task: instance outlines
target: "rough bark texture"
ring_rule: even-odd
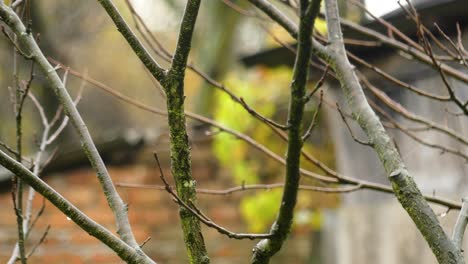
[[[188,0],[186,6],[179,33],[177,45],[170,70],[166,71],[160,67],[147,51],[132,31],[111,1],[107,0],[99,0],[99,1],[113,21],[116,26],[141,61],[149,71],[161,84],[166,92],[167,100],[168,122],[170,130],[171,146],[171,162],[172,172],[175,182],[177,194],[187,205],[196,204],[196,182],[192,179],[191,168],[190,148],[186,129],[186,120],[184,110],[184,84],[185,72],[194,29],[200,5],[200,0]],[[210,263],[201,231],[200,221],[188,211],[181,207],[180,214],[185,243],[190,263]]]
[[[192,178],[191,171],[191,167],[190,148],[186,131],[186,121],[184,111],[184,96],[179,96],[179,92],[183,87],[183,83],[178,81],[166,83],[164,86],[169,88],[166,91],[167,98],[168,118],[170,133],[171,162],[172,172],[175,182],[177,194],[187,204],[196,204],[196,181]],[[191,212],[180,206],[180,215],[185,242],[190,263],[209,263],[209,259],[207,255],[203,237],[201,230],[200,222]]]
[[[188,0],[180,30],[177,46],[170,70],[162,84],[165,90],[167,98],[167,103],[168,119],[170,131],[171,161],[172,172],[175,182],[177,192],[180,198],[187,204],[196,204],[196,182],[192,177],[191,166],[190,147],[186,130],[186,121],[184,109],[184,80],[187,61],[191,46],[191,42],[195,24],[200,4],[200,0]],[[187,210],[181,207],[180,210],[180,215],[185,242],[190,263],[210,263],[201,230],[200,222],[194,215]]]

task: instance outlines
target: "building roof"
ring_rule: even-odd
[[[431,30],[435,29],[434,23],[436,23],[449,35],[453,35],[456,31],[455,23],[462,25],[468,24],[468,4],[467,0],[415,0],[414,6],[418,12],[425,26]],[[283,65],[288,65],[292,66],[294,62],[294,56],[290,51],[283,47],[275,47],[277,48],[267,49],[254,54],[250,54],[242,57],[241,60],[248,68],[255,65],[263,65],[272,67]],[[381,17],[407,35],[414,39],[416,38],[416,26],[403,9],[399,8]],[[355,54],[365,59],[371,56],[381,56],[393,51],[386,46],[368,47],[352,45],[346,47]],[[345,38],[360,40],[372,40],[372,38],[361,33],[349,27],[343,26],[343,33]],[[365,20],[362,25],[386,35],[386,28],[377,21],[373,20]]]

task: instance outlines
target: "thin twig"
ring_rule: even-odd
[[[409,111],[403,106],[399,103],[390,98],[390,97],[373,85],[370,82],[363,74],[359,74],[360,79],[373,94],[383,103],[389,107],[394,111],[402,116],[407,119],[427,126],[434,130],[438,131],[456,140],[460,143],[464,145],[468,145],[468,138],[465,137],[452,129],[427,119],[421,116],[415,114]]]
[[[330,183],[348,183],[354,185],[362,185],[364,189],[368,189],[388,193],[393,193],[391,187],[360,180],[344,176],[339,174],[321,162],[303,149],[302,154],[304,158],[312,163],[325,172],[326,176],[313,173],[307,170],[301,169],[302,175],[312,179]],[[258,150],[274,160],[284,165],[285,161],[284,159],[253,139],[246,135],[238,132],[214,121],[208,118],[186,111],[187,118],[188,117],[214,127],[237,138],[242,140],[254,148]],[[167,116],[166,112],[157,108],[151,107],[118,92],[114,89],[90,77],[86,77],[69,67],[69,73],[90,83],[94,87],[101,89],[117,99],[134,106],[145,111],[162,116]],[[425,197],[428,201],[454,209],[460,209],[462,204],[442,198],[426,195]],[[287,141],[287,136],[283,130],[274,128],[273,131],[279,135],[283,140]],[[323,101],[327,105],[336,109],[336,105],[328,101],[324,98]],[[343,114],[347,116],[344,112]]]
[[[94,221],[82,212],[62,196],[55,190],[21,164],[10,157],[0,150],[0,164],[23,179],[28,184],[47,199],[74,222],[84,230],[101,241],[118,254],[125,262],[133,263],[154,264],[154,262],[141,251],[130,246],[112,233]],[[3,8],[0,3],[0,10]]]
[[[366,146],[373,147],[373,146],[372,142],[368,141],[364,141],[357,138],[354,134],[341,109],[338,103],[336,103],[337,110],[339,113],[341,118],[348,130],[350,134],[354,141],[362,145]]]
[[[106,198],[115,218],[118,232],[125,242],[131,245],[135,248],[139,247],[132,232],[128,218],[127,207],[117,192],[111,178],[101,157],[94,143],[87,127],[71,98],[62,81],[56,73],[56,68],[53,68],[44,56],[32,34],[28,34],[26,28],[20,19],[12,9],[0,3],[0,16],[4,21],[16,35],[20,44],[32,54],[34,60],[45,76],[49,84],[48,86],[55,91],[56,96],[62,104],[73,125],[78,133],[84,151],[96,171],[97,177],[106,195]],[[155,64],[150,61],[148,63],[153,66],[155,70],[164,75],[163,71]],[[115,8],[111,2],[101,0],[101,2],[108,2],[110,9]]]
[[[148,237],[140,244],[140,248],[143,248],[145,244],[151,240],[151,237],[150,236]]]
[[[269,234],[253,234],[235,233],[230,231],[223,227],[218,225],[211,220],[205,215],[198,214],[199,208],[195,209],[185,203],[174,191],[165,178],[162,169],[157,153],[154,153],[154,157],[157,163],[159,170],[161,179],[164,184],[164,189],[173,197],[177,204],[190,212],[194,216],[207,226],[215,229],[220,233],[225,235],[231,238],[238,239],[251,239],[249,240],[269,238],[273,235]]]
[[[319,112],[320,112],[323,100],[323,90],[321,90],[319,100],[319,102],[315,111],[311,122],[308,128],[302,138],[302,139],[305,143],[311,135],[314,128],[317,124],[317,119]]]
[[[284,188],[284,183],[274,183],[270,184],[264,184],[242,185],[219,190],[200,188],[196,189],[197,193],[206,195],[227,196],[236,193],[248,191],[259,190],[266,190],[279,189]],[[299,185],[299,189],[305,191],[317,192],[326,193],[347,193],[356,191],[362,188],[360,184],[341,187],[325,187],[309,185]],[[166,190],[166,186],[154,185],[143,184],[125,183],[116,183],[116,186],[124,188],[150,189],[155,190]]]
[[[187,117],[217,128],[222,131],[232,135],[237,138],[241,139],[256,149],[260,151],[281,164],[286,164],[286,160],[252,138],[244,134],[223,125],[209,118],[188,111],[184,111]],[[162,116],[167,116],[167,112],[157,108],[149,106],[141,102],[129,97],[98,81],[89,77],[84,76],[78,72],[70,68],[70,74],[71,74],[85,80],[93,86],[100,89],[122,101],[145,111]],[[336,179],[313,173],[307,170],[301,169],[301,174],[320,181],[329,182],[337,182]]]
[[[329,53],[330,58],[336,74],[339,78],[343,92],[355,119],[366,134],[368,138],[372,138],[373,147],[381,162],[390,181],[395,190],[396,197],[420,231],[440,263],[458,262],[463,263],[463,255],[446,234],[433,210],[424,199],[424,197],[408,171],[399,153],[376,114],[370,106],[366,98],[361,85],[355,73],[355,69],[348,61],[342,37],[342,33],[337,2],[336,0],[325,0],[325,5],[328,34],[330,44],[326,49]]]
[[[47,225],[46,229],[38,242],[34,245],[30,251],[27,256],[28,258],[32,256],[36,250],[45,240],[47,236],[51,226],[49,225]]]
[[[17,43],[6,31],[3,25],[0,25],[1,30],[2,32],[9,41],[15,48],[15,49],[20,55],[26,59],[30,60],[33,59],[32,55],[28,54],[27,54],[21,49]]]

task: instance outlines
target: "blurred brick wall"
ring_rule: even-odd
[[[118,188],[119,192],[129,206],[129,217],[138,241],[142,242],[151,237],[142,249],[159,263],[187,263],[178,216],[178,208],[166,192],[146,189],[128,189]],[[27,247],[29,249],[40,239],[47,225],[51,225],[46,241],[37,248],[29,263],[46,263],[50,264],[61,263],[123,263],[120,259],[110,250],[70,221],[57,209],[46,201],[45,211],[39,219],[30,237]],[[85,213],[99,223],[115,232],[113,217],[102,193],[94,173],[91,169],[84,168],[64,173],[50,175],[45,180],[53,187]],[[216,222],[235,232],[248,232],[238,211],[241,194],[226,196],[217,196],[199,195],[199,207]],[[213,263],[247,263],[251,255],[251,250],[256,241],[244,240],[238,241],[219,234],[214,230],[204,227],[205,238]],[[6,262],[16,241],[16,221],[11,204],[11,193],[5,192],[0,194],[0,263]],[[145,165],[137,165],[109,168],[110,173],[115,182],[154,184],[161,184],[158,170],[154,164],[149,163]],[[228,178],[220,175],[207,157],[202,155],[194,155],[193,173],[199,187],[218,189],[232,186]],[[285,249],[275,260],[274,263],[283,263],[287,260],[291,263],[309,263],[310,239],[308,233],[293,234]],[[42,199],[38,194],[34,200],[35,214],[42,203]],[[171,178],[166,154],[164,170],[167,179]]]

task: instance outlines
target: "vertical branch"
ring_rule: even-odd
[[[326,15],[330,45],[327,49],[330,55],[331,65],[334,69],[339,80],[354,118],[366,134],[373,147],[382,163],[392,185],[396,196],[400,203],[412,219],[426,240],[436,257],[439,263],[464,263],[463,256],[460,251],[450,239],[444,231],[439,222],[436,215],[425,200],[417,186],[407,170],[398,151],[393,142],[386,132],[378,117],[369,105],[352,66],[349,62],[344,47],[337,4],[336,0],[325,0],[326,6]]]
[[[97,177],[102,187],[108,203],[114,215],[117,226],[117,231],[121,238],[129,245],[134,248],[139,250],[139,246],[135,239],[128,219],[127,208],[116,190],[111,178],[103,161],[99,154],[86,125],[83,120],[66,89],[63,83],[57,74],[55,69],[51,66],[43,54],[32,35],[25,27],[15,12],[10,8],[4,4],[0,4],[0,17],[10,28],[16,35],[18,39],[18,43],[29,53],[29,57],[37,64],[45,76],[50,86],[54,91],[64,108],[65,113],[69,116],[71,122],[78,134],[82,147],[92,166],[97,173]]]
[[[118,29],[139,58],[155,79],[159,81],[163,87],[165,91],[167,99],[168,121],[170,130],[171,146],[171,161],[172,173],[175,180],[176,188],[178,194],[184,202],[188,204],[196,202],[195,182],[192,178],[191,171],[190,148],[186,128],[186,123],[184,109],[184,79],[188,56],[190,51],[193,32],[200,4],[200,0],[188,0],[186,6],[182,21],[175,53],[173,58],[171,67],[169,71],[165,71],[157,64],[144,47],[121,16],[110,0],[99,0],[99,1],[113,21]],[[209,263],[205,245],[202,234],[199,220],[184,208],[180,208],[180,214],[185,242],[189,258],[191,263]]]
[[[306,99],[305,93],[309,66],[309,61],[312,51],[312,46],[311,35],[315,19],[318,14],[320,7],[320,0],[314,0],[310,2],[307,0],[301,0],[300,11],[300,22],[298,38],[298,49],[295,61],[290,93],[290,100],[288,114],[288,139],[289,137],[287,152],[285,185],[278,215],[275,222],[271,228],[272,238],[262,240],[254,247],[254,251],[251,263],[259,264],[262,263],[268,263],[271,257],[280,250],[290,231],[292,224],[294,209],[296,204],[300,175],[300,162],[301,150],[303,145],[302,132],[302,121]]]
[[[195,181],[192,178],[191,172],[190,149],[186,130],[184,108],[184,80],[187,61],[190,50],[192,37],[197,16],[200,4],[200,0],[188,0],[186,6],[180,29],[176,50],[173,58],[171,67],[169,71],[162,69],[146,50],[142,44],[131,30],[116,8],[110,0],[98,0],[111,18],[118,29],[144,65],[153,76],[157,80],[162,84],[167,96],[168,121],[170,129],[171,147],[171,161],[172,173],[174,177],[178,194],[184,202],[191,203],[196,203]],[[185,242],[189,258],[191,263],[209,263],[209,259],[207,255],[199,220],[181,207],[180,214]]]
[[[99,0],[99,1],[113,21],[116,26],[131,47],[151,74],[161,83],[165,91],[167,98],[168,121],[170,129],[171,147],[171,161],[172,173],[175,180],[177,192],[181,199],[188,204],[196,202],[195,182],[192,178],[191,171],[190,150],[186,128],[186,123],[184,111],[184,79],[188,56],[190,51],[193,32],[200,4],[200,0],[188,0],[186,6],[179,34],[176,50],[173,58],[171,67],[169,71],[164,71],[150,55],[132,31],[110,0]],[[180,208],[180,214],[185,242],[189,258],[191,263],[210,263],[208,258],[202,234],[199,220],[184,208]]]
[[[17,217],[18,235],[18,241],[15,247],[9,262],[8,263],[15,261],[18,255],[22,263],[26,263],[27,259],[25,249],[26,232],[25,227],[28,223],[26,214],[25,218],[24,203],[23,204],[24,183],[20,178],[14,177],[16,180],[16,188],[13,193],[13,197],[14,209]],[[16,134],[17,150],[15,154],[17,161],[21,163],[22,157],[22,113],[25,100],[28,95],[34,76],[34,62],[31,63],[30,78],[25,85],[23,90],[19,84],[17,68],[17,61],[16,48],[15,46],[14,64],[14,71],[15,87],[16,91],[15,106]]]
[[[15,101],[14,105],[15,109],[16,137],[16,160],[21,163],[22,157],[22,149],[23,151],[22,143],[23,139],[22,134],[22,117],[23,103],[26,96],[23,92],[19,83],[18,62],[18,58],[16,46],[17,36],[14,37],[15,44],[13,48],[13,72],[15,95]],[[16,189],[13,195],[14,208],[16,215],[17,220],[18,242],[19,256],[22,264],[27,264],[25,249],[25,237],[23,227],[23,195],[24,185],[22,180],[16,177]]]
[[[166,93],[167,99],[168,122],[170,130],[171,164],[172,172],[175,182],[177,193],[183,202],[189,204],[196,203],[196,183],[193,179],[191,173],[191,165],[190,148],[186,128],[186,120],[184,110],[184,80],[187,61],[191,46],[191,42],[200,4],[200,0],[188,0],[186,6],[182,21],[177,44],[171,67],[166,78],[162,83]],[[209,263],[209,259],[207,253],[200,225],[200,221],[185,208],[180,207],[180,215],[186,248],[191,263]]]

